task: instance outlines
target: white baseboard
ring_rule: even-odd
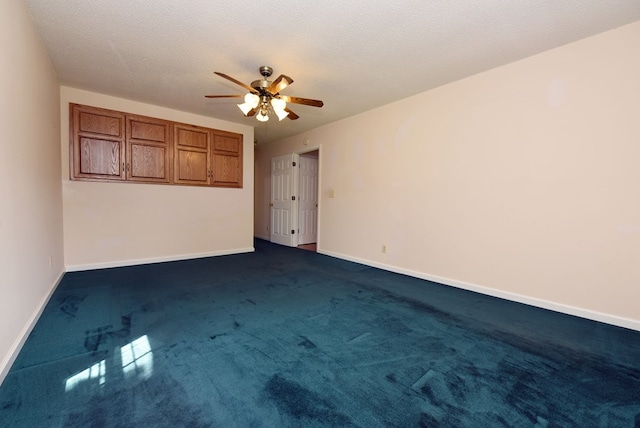
[[[479,285],[451,279],[402,268],[395,266],[350,256],[343,254],[319,249],[318,253],[361,264],[434,282],[487,295],[533,306],[588,319],[638,331],[640,331],[640,320],[631,319],[554,302],[518,294],[495,289]]]
[[[47,293],[40,302],[24,327],[16,340],[11,347],[8,352],[0,363],[0,387],[8,374],[20,351],[37,322],[55,290],[60,283],[65,272],[61,272],[56,281],[52,284]]]
[[[268,241],[270,241],[270,236],[258,235],[257,234],[253,237],[260,239]]]
[[[141,259],[124,260],[118,261],[77,265],[66,265],[66,271],[69,272],[120,267],[166,262],[167,262],[219,256],[246,253],[255,251],[255,247],[246,247],[248,248],[243,248],[228,250],[199,253],[185,254],[174,256],[161,257]]]

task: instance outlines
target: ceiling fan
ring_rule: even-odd
[[[253,81],[250,86],[243,83],[223,73],[215,72],[214,73],[246,89],[248,93],[244,95],[205,95],[206,98],[240,98],[244,97],[244,103],[238,105],[245,116],[256,116],[257,121],[266,122],[269,118],[269,114],[272,110],[280,121],[287,117],[291,120],[295,120],[300,117],[288,108],[286,104],[291,103],[319,107],[323,106],[324,101],[283,95],[279,93],[294,81],[286,75],[281,75],[273,81],[267,80],[273,74],[273,69],[268,66],[263,66],[259,68],[262,79]]]

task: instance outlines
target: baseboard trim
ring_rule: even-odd
[[[541,299],[515,293],[508,292],[467,282],[455,280],[449,278],[432,275],[421,272],[373,261],[350,256],[336,252],[321,250],[319,248],[318,253],[341,259],[358,263],[385,270],[458,288],[533,306],[600,322],[630,329],[640,331],[640,320],[632,319],[599,312]]]
[[[270,241],[270,236],[256,235],[254,235],[254,237],[260,239],[268,241]]]
[[[33,313],[15,341],[5,356],[0,364],[0,386],[1,386],[31,332],[35,326],[43,311],[50,299],[53,293],[60,283],[65,273],[63,270],[59,275],[56,281],[52,285]]]
[[[69,272],[91,270],[140,265],[158,263],[211,257],[237,254],[253,252],[255,251],[255,247],[246,247],[237,249],[217,251],[202,253],[185,254],[174,256],[160,257],[141,259],[125,260],[110,262],[85,264],[79,265],[66,265],[66,271]]]

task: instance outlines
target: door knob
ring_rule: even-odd
[[[273,203],[271,203],[268,205],[272,207],[273,205]]]

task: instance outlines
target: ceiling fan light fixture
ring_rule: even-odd
[[[286,107],[286,102],[283,100],[279,98],[272,98],[270,102],[274,109],[275,110],[284,110]]]
[[[244,99],[245,103],[249,105],[253,108],[257,107],[260,101],[260,97],[257,95],[253,93],[247,93],[244,97]]]
[[[237,105],[246,117],[250,111],[256,107],[257,107],[260,101],[260,97],[258,95],[251,93],[247,93],[244,97],[245,102],[241,104]]]
[[[264,114],[261,110],[256,116],[256,119],[261,122],[265,122],[269,120],[268,114]]]
[[[246,103],[238,104],[237,105],[243,113],[246,117],[247,116],[249,112],[254,108],[250,106],[250,105],[245,102]]]
[[[290,114],[288,112],[284,110],[280,110],[274,109],[274,111],[280,122]]]
[[[271,98],[270,102],[275,113],[280,121],[287,117],[289,113],[285,110],[286,106],[286,102],[284,100],[277,98]]]

